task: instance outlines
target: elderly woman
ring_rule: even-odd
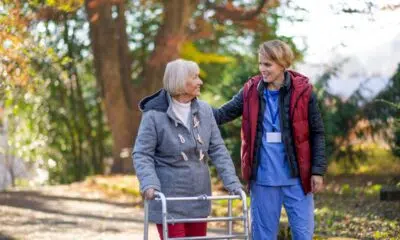
[[[154,94],[143,99],[140,103],[140,108],[143,113],[142,119],[133,152],[134,165],[140,184],[140,189],[146,199],[153,199],[155,190],[160,191],[168,197],[183,197],[203,195],[211,195],[211,184],[208,163],[209,159],[214,164],[227,190],[231,192],[239,192],[242,186],[236,175],[232,160],[225,146],[214,118],[211,107],[206,103],[197,99],[203,81],[199,77],[199,67],[195,62],[178,59],[167,64],[163,80],[164,88]],[[176,218],[204,218],[210,214],[210,201],[191,201],[179,202],[168,202],[168,209],[169,217]],[[168,228],[170,237],[206,236],[207,222],[195,223],[169,224]],[[151,201],[149,207],[149,220],[156,223],[159,234],[162,240],[161,205],[158,201]]]
[[[219,125],[242,116],[242,153],[241,165],[243,178],[250,184],[252,227],[253,239],[277,239],[280,214],[283,205],[287,213],[293,239],[312,239],[314,228],[314,211],[313,194],[321,190],[323,185],[323,176],[326,170],[325,145],[323,122],[318,108],[316,96],[312,90],[312,86],[306,76],[288,69],[293,62],[293,52],[287,44],[279,40],[273,40],[262,43],[259,50],[259,75],[251,77],[240,91],[230,101],[214,111],[215,117]]]

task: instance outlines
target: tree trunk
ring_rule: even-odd
[[[148,93],[153,92],[162,87],[162,81],[165,65],[170,61],[179,57],[180,48],[183,42],[187,40],[188,36],[188,24],[198,2],[197,0],[166,0],[164,3],[164,20],[155,39],[155,48],[145,67],[144,74],[145,82],[142,83],[142,89]]]
[[[127,156],[123,161],[120,157],[121,151],[132,146],[134,142],[140,122],[141,114],[138,109],[137,105],[142,97],[152,93],[162,87],[162,81],[165,65],[170,61],[179,57],[180,47],[189,37],[189,22],[200,0],[163,0],[164,11],[163,22],[158,31],[155,41],[155,47],[145,66],[140,83],[134,86],[131,78],[133,58],[130,54],[126,29],[125,8],[125,0],[110,1],[106,0],[84,0],[90,26],[90,34],[96,72],[96,78],[101,94],[104,107],[113,138],[113,155],[114,159],[113,172],[125,172],[132,169],[131,159]],[[262,12],[267,0],[259,1],[258,7],[250,11],[244,11],[225,6],[220,6],[208,1],[206,5],[211,6],[213,10],[222,15],[222,19],[231,19],[237,21],[248,20],[252,19]]]
[[[85,5],[89,21],[91,42],[93,51],[97,82],[102,94],[103,103],[113,138],[113,155],[114,159],[113,172],[126,172],[132,169],[130,157],[122,159],[119,154],[124,150],[131,147],[134,141],[140,121],[141,114],[138,109],[137,105],[143,96],[149,94],[162,87],[162,77],[166,63],[179,57],[179,50],[181,45],[187,38],[187,24],[199,0],[169,0],[164,2],[164,22],[159,31],[156,38],[154,51],[149,59],[144,71],[144,79],[140,85],[134,87],[131,83],[131,74],[132,58],[129,51],[126,29],[125,8],[123,1],[115,1],[113,6],[113,1],[86,0]]]
[[[126,37],[126,32],[119,29],[120,25],[125,25],[125,20],[122,1],[114,9],[111,1],[86,0],[85,4],[90,26],[90,35],[94,58],[94,64],[96,71],[97,82],[101,92],[103,104],[112,134],[113,142],[113,157],[114,159],[113,172],[127,172],[133,169],[130,158],[121,158],[120,155],[123,150],[131,147],[133,138],[136,134],[138,117],[132,107],[132,102],[129,96],[134,94],[133,89],[129,83],[130,72],[129,74],[130,63],[125,61],[129,58],[129,54]],[[113,18],[112,13],[121,15]]]

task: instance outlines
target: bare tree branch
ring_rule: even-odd
[[[393,11],[396,10],[400,8],[400,4],[388,4],[384,6],[380,9],[385,10]]]
[[[215,10],[216,12],[217,19],[222,20],[229,19],[233,21],[240,21],[251,20],[253,19],[261,13],[264,7],[267,4],[268,0],[260,0],[257,7],[255,9],[251,10],[246,10],[248,11],[238,8],[236,8],[232,7],[231,3],[226,4],[221,6],[207,0],[205,4],[206,8],[211,10]]]

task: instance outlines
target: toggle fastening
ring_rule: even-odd
[[[197,140],[200,144],[204,144],[203,140],[201,138],[200,134],[197,134]]]
[[[187,161],[188,161],[188,159],[187,155],[183,152],[181,152],[181,154],[184,160]]]
[[[185,143],[185,138],[180,134],[178,134],[178,136],[180,139],[181,143]]]
[[[202,161],[203,160],[205,155],[204,154],[202,149],[200,149],[199,152],[199,160]]]
[[[194,128],[197,128],[199,126],[200,122],[197,117],[198,116],[194,116],[193,119],[194,124]]]

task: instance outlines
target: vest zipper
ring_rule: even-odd
[[[280,111],[279,116],[280,114],[281,133],[283,133],[284,124],[283,120],[284,116],[284,97],[286,96],[287,92],[287,90],[284,90],[285,92],[279,96],[280,100],[280,105],[279,107]],[[286,150],[287,157],[290,165],[291,172],[291,176],[295,176],[295,171],[293,159],[291,157],[288,150],[289,150],[288,142],[283,139],[282,139],[284,143]],[[284,135],[282,134],[281,136],[283,137]],[[280,92],[282,93],[282,91]],[[289,122],[289,119],[288,120]]]

